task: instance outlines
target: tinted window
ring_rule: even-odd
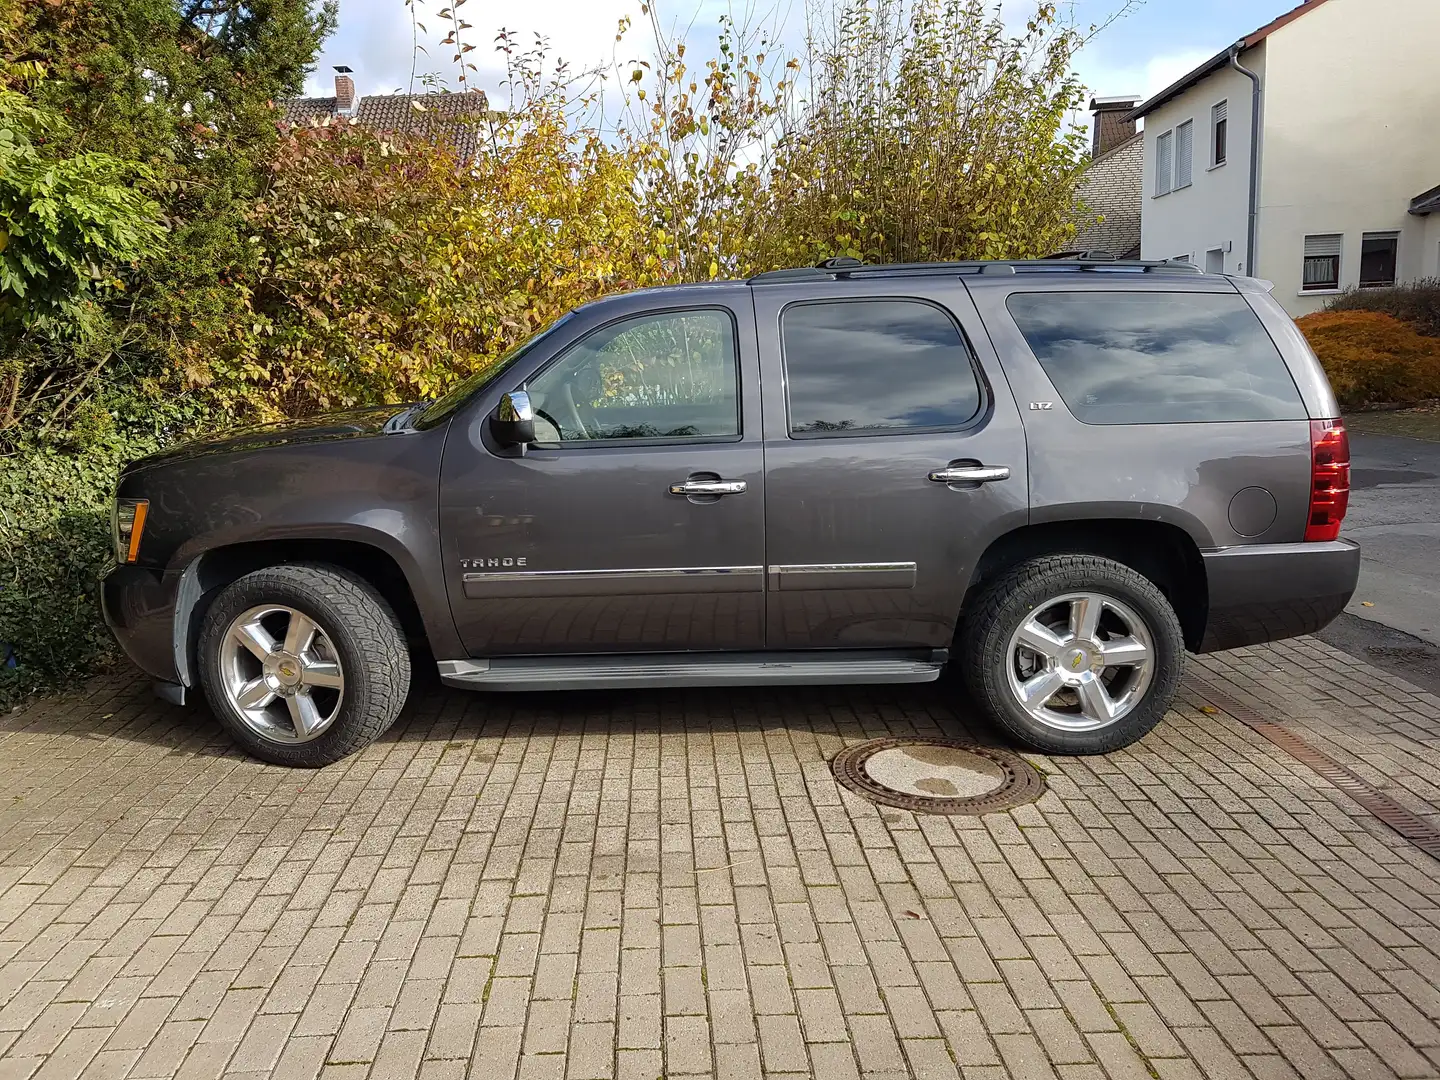
[[[1306,416],[1300,395],[1279,353],[1248,304],[1239,295],[1156,293],[1044,293],[1014,293],[1008,300],[1009,310],[1052,383],[1076,418],[1088,424],[1126,424],[1301,419]]]
[[[879,432],[889,433],[962,426],[980,411],[981,392],[967,347],[953,321],[939,308],[917,301],[871,300],[801,304],[787,308],[781,321],[791,434],[800,438]]]
[[[593,331],[526,386],[536,413],[536,441],[542,444],[639,439],[677,439],[736,436],[740,433],[734,329],[730,316],[717,310],[666,313],[629,320]]]

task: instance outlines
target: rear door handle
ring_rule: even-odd
[[[940,483],[984,483],[1009,479],[1011,469],[1007,466],[975,466],[952,466],[932,471],[927,475],[930,481]]]
[[[741,494],[747,492],[747,482],[739,480],[690,480],[670,485],[669,494],[680,496],[715,496]]]

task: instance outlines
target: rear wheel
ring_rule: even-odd
[[[1130,745],[1156,726],[1173,700],[1184,663],[1183,635],[1173,608],[1153,582],[1123,564],[1095,556],[1055,555],[1025,561],[986,586],[961,628],[961,656],[966,682],[974,698],[1002,728],[1034,748],[1060,754],[1098,754]]]
[[[202,686],[213,712],[240,746],[263,760],[288,766],[317,767],[337,761],[373,741],[395,721],[408,693],[411,666],[403,635],[392,611],[365,581],[341,569],[317,563],[270,567],[247,575],[230,584],[210,607],[200,636],[199,663]]]

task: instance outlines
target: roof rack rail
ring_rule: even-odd
[[[760,273],[748,279],[749,284],[791,283],[890,275],[968,274],[1002,274],[1058,272],[1109,272],[1203,274],[1201,267],[1187,261],[1121,260],[1106,252],[1061,253],[1040,259],[1016,260],[985,260],[915,263],[867,264],[848,258],[827,260],[818,266],[789,268]]]

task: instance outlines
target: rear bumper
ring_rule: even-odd
[[[136,665],[153,678],[166,683],[181,683],[185,681],[177,669],[174,620],[181,575],[133,565],[116,565],[101,580],[101,600],[104,617],[122,649]]]
[[[1198,652],[1204,653],[1262,643],[1312,633],[1324,627],[1343,611],[1357,586],[1360,562],[1360,547],[1352,541],[1340,540],[1334,542],[1239,546],[1203,554],[1208,584],[1209,608],[1204,636]]]

